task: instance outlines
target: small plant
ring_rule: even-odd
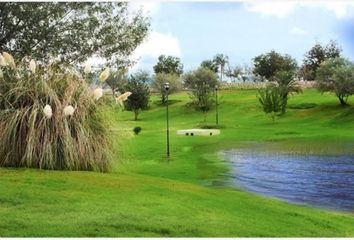
[[[137,135],[141,132],[142,128],[138,126],[137,126],[133,128],[133,130],[135,134],[136,135]]]
[[[278,85],[273,84],[269,84],[266,88],[258,90],[259,95],[258,98],[263,108],[263,110],[266,114],[270,114],[274,124],[276,115],[281,114],[283,107],[286,103],[282,95],[282,92]]]

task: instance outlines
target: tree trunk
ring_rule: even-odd
[[[138,116],[139,112],[138,110],[134,110],[134,120],[137,121],[138,120]]]
[[[347,106],[348,105],[344,96],[340,95],[339,97],[338,95],[338,98],[340,102],[341,105],[343,106]]]

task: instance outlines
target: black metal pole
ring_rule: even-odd
[[[215,91],[216,95],[215,93],[216,97],[216,125],[217,127],[219,123],[218,114],[218,97],[217,92],[218,94],[218,90],[219,89],[215,88]]]
[[[169,115],[168,104],[169,106],[168,97],[168,89],[166,92],[166,113],[167,129],[167,156],[169,160],[170,154],[170,150],[169,135]]]

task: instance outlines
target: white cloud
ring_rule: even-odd
[[[303,35],[307,34],[307,31],[301,28],[297,27],[293,27],[289,32],[290,34],[295,35]]]
[[[245,9],[251,12],[261,13],[263,15],[273,16],[281,18],[285,17],[289,15],[294,12],[296,8],[321,8],[331,12],[338,18],[354,17],[354,1],[343,0],[341,1],[316,1],[311,1],[278,1],[256,2],[252,2],[244,3]]]
[[[287,1],[282,2],[276,1],[272,1],[274,2],[252,2],[244,3],[245,9],[251,12],[261,13],[262,15],[266,15],[275,16],[281,18],[286,16],[290,14],[293,10],[295,6],[295,2],[285,2]]]
[[[144,42],[140,45],[137,48],[134,52],[132,58],[135,59],[139,59],[138,63],[131,69],[137,69],[140,65],[140,60],[145,57],[149,57],[155,59],[159,56],[163,54],[168,55],[179,57],[182,55],[181,47],[177,38],[170,34],[161,33],[156,31],[152,31]]]

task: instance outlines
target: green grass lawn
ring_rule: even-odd
[[[125,111],[121,112],[117,107],[106,107],[106,116],[112,121],[110,133],[113,140],[114,164],[113,171],[108,173],[51,171],[28,169],[10,169],[0,168],[0,236],[177,236],[208,236],[233,237],[250,236],[258,237],[269,236],[354,236],[354,215],[298,206],[220,185],[223,173],[227,170],[227,164],[220,151],[232,148],[253,148],[264,151],[282,151],[296,153],[338,154],[354,152],[354,107],[339,107],[336,97],[330,94],[321,94],[311,88],[302,94],[291,97],[286,115],[277,119],[275,124],[261,110],[254,90],[232,91],[220,91],[220,122],[223,127],[219,136],[207,137],[189,137],[175,135],[178,129],[192,128],[204,124],[214,124],[215,114],[212,110],[207,117],[207,122],[203,123],[203,115],[185,107],[189,99],[186,92],[170,96],[171,157],[168,162],[165,156],[166,143],[165,116],[165,107],[158,104],[159,96],[153,96],[150,109],[141,113],[139,121],[132,121],[133,113]],[[136,126],[142,127],[142,132],[135,137],[132,130]]]

